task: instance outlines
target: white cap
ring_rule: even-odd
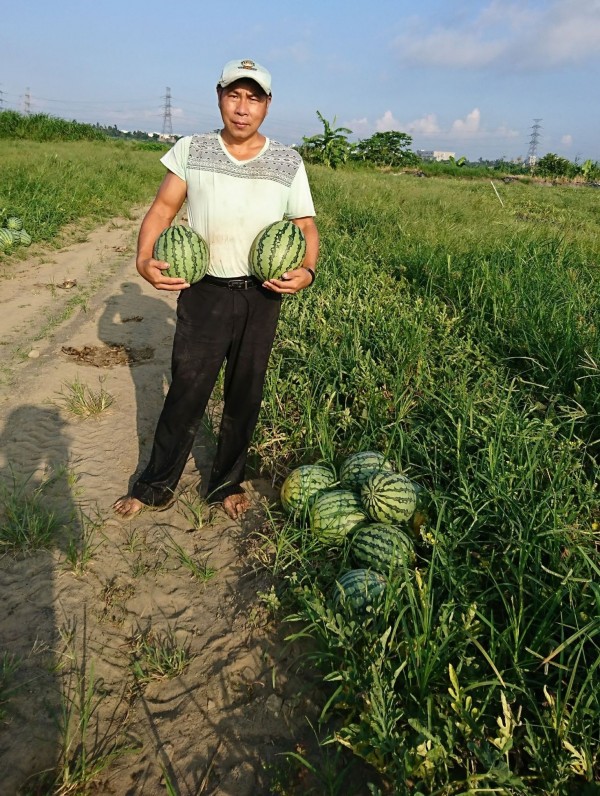
[[[269,72],[259,64],[249,59],[229,61],[225,64],[217,85],[223,88],[240,79],[250,79],[255,81],[264,90],[267,95],[271,95],[271,76]]]

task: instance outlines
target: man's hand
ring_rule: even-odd
[[[169,268],[169,264],[151,257],[138,260],[136,264],[137,269],[141,276],[157,289],[160,290],[177,291],[191,286],[182,278],[169,277],[163,274],[164,270]]]
[[[264,282],[263,287],[277,293],[284,294],[294,294],[312,284],[312,278],[309,272],[305,268],[301,267],[287,272],[283,274],[281,279],[272,279]]]

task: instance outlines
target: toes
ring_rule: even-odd
[[[130,517],[135,515],[143,508],[143,504],[135,498],[129,497],[118,499],[113,505],[113,508],[116,513],[123,517]]]
[[[222,504],[225,512],[231,519],[237,519],[244,515],[244,514],[250,506],[250,503],[245,494],[235,494],[229,496],[224,499]]]

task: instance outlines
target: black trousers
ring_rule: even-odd
[[[281,305],[281,296],[257,285],[246,289],[231,289],[223,285],[208,284],[203,280],[180,292],[177,308],[177,321],[172,354],[172,381],[157,425],[150,461],[132,489],[132,495],[146,505],[161,506],[170,502],[190,454],[196,434],[222,365],[225,360],[224,405],[216,454],[208,487],[211,500],[219,501],[228,495],[242,492],[248,447],[259,415],[265,375],[274,338]]]

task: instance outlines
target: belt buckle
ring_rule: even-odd
[[[230,290],[247,289],[249,280],[246,278],[240,277],[242,278],[234,279],[230,280],[227,285]]]

